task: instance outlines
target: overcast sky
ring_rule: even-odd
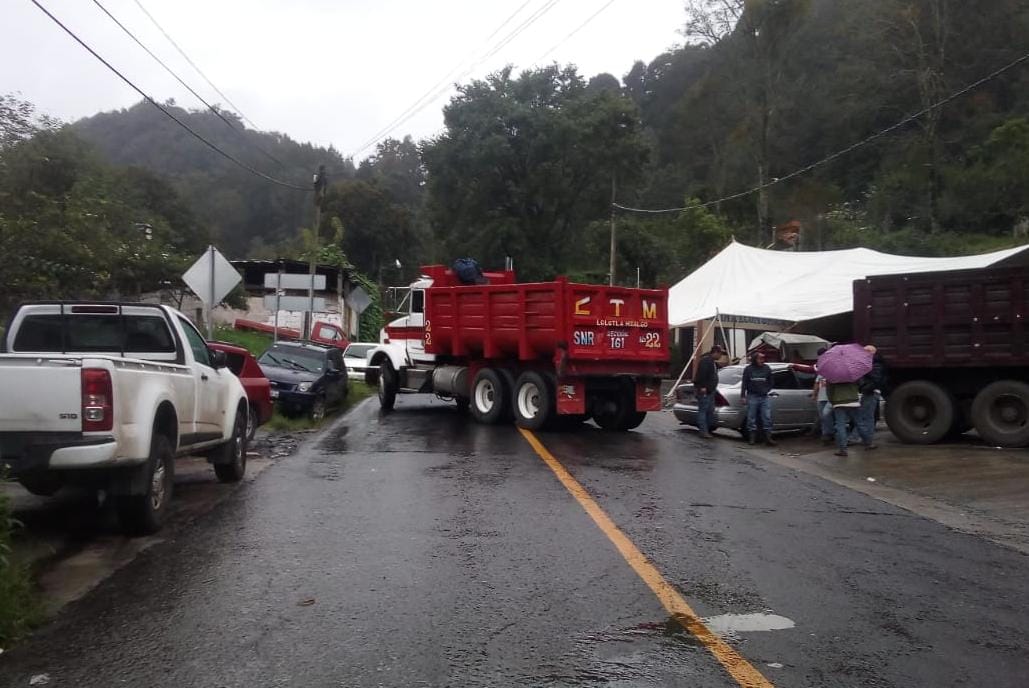
[[[442,108],[454,91],[446,86],[472,68],[462,81],[494,71],[511,62],[518,68],[555,61],[576,63],[585,76],[608,71],[621,79],[637,58],[648,61],[681,39],[677,32],[684,20],[681,0],[605,0],[139,0],[211,80],[261,129],[282,131],[299,140],[334,146],[346,155],[355,152],[443,79],[445,91],[390,134],[422,138],[442,128]],[[27,0],[0,0],[0,93],[16,93],[43,112],[67,121],[133,104],[140,98]],[[145,91],[161,102],[172,97],[183,107],[203,106],[113,24],[91,0],[39,0],[44,6]],[[98,0],[210,103],[225,103],[182,58],[132,0]],[[571,38],[566,37],[602,7],[599,14]],[[489,57],[520,26],[522,31]]]

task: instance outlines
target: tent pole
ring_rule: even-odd
[[[720,317],[716,311],[716,316],[704,331],[702,336],[698,339],[691,356],[684,366],[682,371],[671,388],[668,394],[666,394],[666,398],[670,398],[674,396],[676,387],[680,384],[702,345],[707,335],[715,325],[716,321],[720,323]]]
[[[730,343],[726,336],[724,325],[721,319],[719,311],[716,308],[716,318],[723,338],[723,342],[728,350],[729,346],[730,348]]]

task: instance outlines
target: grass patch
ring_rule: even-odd
[[[14,529],[20,525],[11,517],[10,506],[6,495],[0,491],[0,647],[4,647],[27,634],[42,618],[42,610],[32,579],[29,567],[16,560],[11,551],[11,540]]]
[[[268,334],[252,331],[238,330],[230,327],[220,326],[214,329],[214,339],[246,348],[252,354],[256,357],[260,356],[273,342],[273,337]]]
[[[346,399],[341,405],[329,409],[325,418],[321,422],[315,423],[308,415],[296,416],[285,416],[277,406],[271,419],[262,427],[275,432],[293,432],[316,429],[348,410],[361,401],[375,393],[375,389],[361,382],[350,380],[349,385],[349,391]]]

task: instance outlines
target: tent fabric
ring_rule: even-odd
[[[669,322],[672,327],[684,327],[720,314],[723,320],[797,322],[848,312],[853,308],[853,281],[867,276],[978,268],[1014,262],[1024,263],[1029,257],[1029,245],[978,255],[959,257],[909,257],[882,253],[864,248],[816,252],[775,251],[750,247],[734,241],[717,255],[670,289],[669,302]]]

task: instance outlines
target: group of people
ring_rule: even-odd
[[[823,442],[829,444],[835,441],[837,448],[836,455],[846,457],[852,432],[857,434],[865,449],[874,449],[875,417],[880,392],[886,389],[886,369],[883,359],[874,346],[865,346],[866,350],[872,355],[872,370],[856,382],[840,383],[829,383],[820,375],[816,376],[812,397],[816,399],[818,416],[816,431],[820,432]],[[741,398],[746,407],[746,425],[750,445],[760,441],[772,446],[777,444],[772,437],[771,394],[773,387],[773,375],[764,353],[758,350],[752,356],[742,375]],[[697,402],[697,425],[702,438],[712,438],[711,430],[716,426],[715,406],[718,383],[718,361],[725,358],[724,348],[716,344],[699,360],[694,382],[694,389]]]

